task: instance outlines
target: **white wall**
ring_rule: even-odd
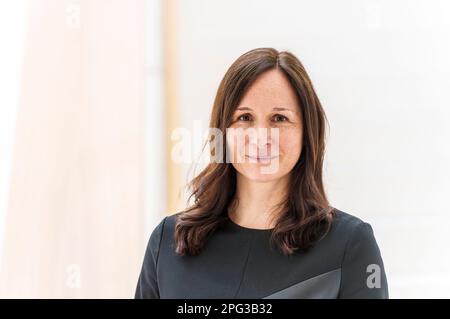
[[[2,253],[2,244],[4,232],[4,224],[8,202],[9,188],[15,131],[15,125],[19,93],[19,87],[21,78],[22,62],[24,50],[24,36],[26,24],[26,0],[19,0],[12,3],[1,2],[0,7],[0,49],[1,53],[0,58],[0,85],[0,260]]]
[[[239,55],[252,48],[268,46],[283,50],[290,50],[298,56],[307,68],[328,116],[331,128],[325,167],[327,189],[331,202],[336,207],[372,223],[385,262],[392,298],[450,297],[450,256],[448,252],[450,218],[446,203],[450,191],[449,148],[450,128],[446,125],[450,117],[448,84],[450,79],[450,3],[445,1],[364,1],[356,0],[334,1],[296,1],[278,0],[239,1],[177,0],[178,38],[180,75],[179,96],[183,126],[191,128],[196,119],[208,126],[209,114],[219,81],[228,67]]]
[[[144,169],[145,173],[144,184],[144,204],[143,233],[145,238],[142,239],[143,247],[142,253],[145,253],[145,246],[151,233],[156,226],[167,213],[166,196],[166,181],[165,132],[165,115],[163,95],[163,85],[164,79],[162,37],[163,37],[162,22],[162,0],[146,0],[146,28],[145,32],[146,40],[146,54],[145,69],[146,75],[145,90],[146,94],[145,103],[145,148]]]
[[[3,103],[4,94],[0,94],[0,107],[9,107],[11,112],[18,109],[15,133],[8,142],[14,147],[10,177],[8,184],[8,202],[3,230],[2,257],[0,264],[0,296],[11,298],[120,298],[133,296],[143,257],[142,236],[144,157],[144,116],[145,63],[144,59],[145,1],[141,0],[127,2],[120,0],[82,0],[72,1],[48,0],[29,0],[22,73],[15,69],[9,81],[15,81],[20,76],[19,98],[8,104]],[[12,45],[4,40],[0,56],[12,49]],[[4,29],[6,35],[14,39],[14,24]],[[9,64],[21,61],[20,57],[10,54]]]

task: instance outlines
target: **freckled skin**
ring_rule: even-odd
[[[252,138],[247,135],[240,145],[234,132],[227,135],[227,145],[231,155],[232,164],[239,174],[253,181],[260,182],[274,181],[286,176],[293,168],[301,155],[302,145],[302,136],[303,132],[300,106],[295,92],[285,75],[281,71],[274,69],[261,74],[250,87],[245,94],[233,115],[232,123],[229,128],[242,128],[245,132],[253,128],[257,133],[259,128],[267,129],[267,138],[261,133]],[[267,155],[280,156],[268,162],[257,162],[245,157],[245,162],[239,161],[238,150],[241,154],[257,156],[259,150],[261,156]],[[271,135],[270,128],[278,129],[279,138],[277,143],[275,135]],[[263,172],[262,168],[269,165],[275,169],[271,169],[269,174]],[[288,110],[273,110],[278,107]]]

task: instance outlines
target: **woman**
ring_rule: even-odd
[[[231,65],[220,84],[213,107],[210,126],[226,133],[223,138],[209,138],[215,158],[190,184],[195,201],[192,206],[183,211],[164,218],[151,234],[134,298],[388,298],[388,286],[381,255],[370,224],[356,217],[331,207],[326,198],[322,178],[326,117],[310,79],[301,63],[293,54],[269,48],[260,48],[245,53]]]

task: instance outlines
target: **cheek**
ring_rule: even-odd
[[[288,131],[280,133],[280,144],[279,142],[280,151],[285,157],[296,161],[300,156],[302,148],[302,134],[300,130],[292,130]]]
[[[243,139],[236,134],[232,133],[227,133],[226,138],[226,146],[229,158],[231,160],[234,162],[239,161],[243,161],[243,157],[245,153],[245,150],[246,138]],[[241,138],[241,140],[238,139]]]

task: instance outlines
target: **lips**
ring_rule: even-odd
[[[246,156],[247,158],[257,161],[269,161],[274,159],[278,157],[279,156],[267,156],[255,157],[247,155]]]

